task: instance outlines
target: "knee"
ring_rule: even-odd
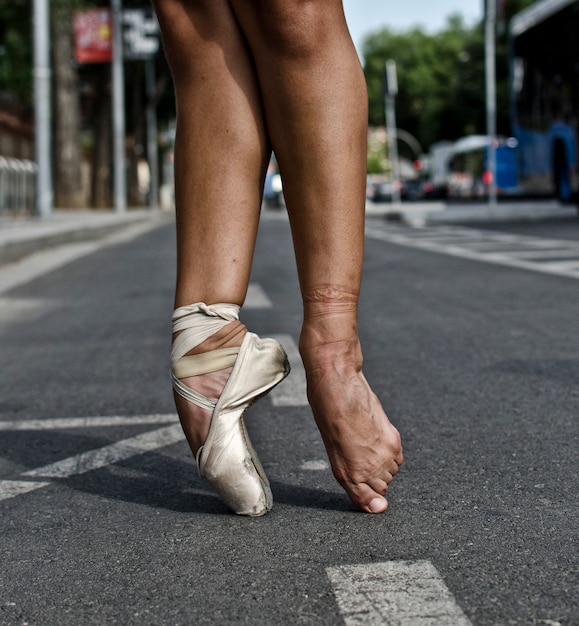
[[[198,67],[198,60],[206,56],[207,52],[207,42],[218,39],[224,21],[214,0],[197,0],[193,3],[182,0],[152,0],[161,30],[165,55],[174,75],[183,72],[187,73],[193,68]]]
[[[306,59],[324,50],[328,41],[336,32],[340,25],[343,15],[341,4],[335,0],[262,0],[259,4],[259,21],[263,39],[269,51],[284,57]]]

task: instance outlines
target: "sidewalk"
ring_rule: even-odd
[[[168,220],[172,218],[173,212],[156,209],[133,209],[120,213],[109,211],[87,210],[56,210],[49,218],[0,216],[0,265],[15,262],[41,250],[66,244],[98,240],[120,230],[147,222]]]
[[[578,219],[578,208],[572,205],[564,205],[552,200],[535,201],[501,202],[494,208],[485,203],[427,202],[403,202],[397,205],[390,203],[374,203],[368,200],[365,214],[383,216],[394,221],[400,221],[412,226],[419,226],[441,224],[470,224],[494,222],[510,222],[533,221],[557,219]]]

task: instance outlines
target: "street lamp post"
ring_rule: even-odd
[[[49,5],[48,0],[34,0],[34,95],[35,117],[35,155],[37,170],[36,212],[39,217],[46,218],[51,215],[53,208],[53,193],[50,138],[51,116],[51,73],[50,64]]]
[[[125,150],[125,114],[124,81],[122,22],[121,18],[122,0],[111,0],[113,35],[112,83],[113,145],[113,197],[115,212],[124,213],[126,209],[126,195]]]
[[[496,77],[495,54],[496,10],[496,0],[486,0],[485,39],[486,100],[486,110],[487,132],[490,142],[488,149],[488,158],[487,169],[490,175],[488,199],[490,208],[496,207],[497,203],[496,166]]]
[[[389,159],[391,163],[392,185],[392,191],[391,198],[393,204],[399,204],[401,199],[400,196],[400,181],[399,162],[397,144],[397,135],[395,109],[395,97],[398,92],[396,65],[395,61],[391,59],[386,61],[385,67],[386,73],[385,100],[385,112],[387,131]]]

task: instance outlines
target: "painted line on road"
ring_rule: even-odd
[[[122,440],[113,444],[79,454],[36,469],[30,470],[21,474],[20,478],[65,478],[81,474],[164,447],[184,441],[184,436],[179,423]],[[4,500],[48,486],[51,482],[41,481],[11,480],[0,480],[0,501]]]
[[[51,483],[48,482],[29,481],[9,480],[0,480],[0,501],[12,498],[47,486]]]
[[[60,268],[71,262],[95,252],[105,244],[101,242],[86,242],[84,243],[65,244],[53,249],[48,249],[32,254],[24,259],[4,266],[0,268],[0,294],[4,293]]]
[[[163,216],[157,219],[151,219],[141,223],[134,224],[128,223],[120,227],[119,231],[96,241],[63,244],[34,253],[18,261],[0,267],[0,295],[60,268],[78,259],[93,253],[105,247],[127,242],[138,237],[167,223],[167,218]]]
[[[306,461],[301,464],[300,470],[305,471],[324,471],[330,469],[330,465],[328,461],[324,460],[313,460],[309,461]]]
[[[165,446],[184,440],[183,432],[179,423],[171,426],[166,427],[125,439],[110,445],[76,455],[54,463],[24,473],[23,476],[46,478],[64,478],[85,473]]]
[[[306,391],[306,377],[298,347],[292,336],[288,334],[272,335],[283,347],[287,354],[292,368],[288,377],[281,383],[271,391],[270,396],[272,404],[277,407],[308,406]]]
[[[471,626],[471,623],[457,603],[433,564],[428,561],[392,561],[372,564],[329,567],[326,571],[335,593],[338,605],[346,626]]]
[[[484,252],[476,249],[476,240],[473,236],[480,232],[479,244],[482,240],[489,242],[494,238],[498,241],[505,241],[499,235],[495,236],[487,232],[464,229],[452,229],[452,243],[446,243],[448,233],[447,229],[441,229],[440,237],[432,236],[432,230],[418,228],[408,234],[401,228],[372,225],[365,228],[367,237],[399,245],[471,260],[572,278],[579,279],[579,246],[574,246],[567,240],[540,239],[536,238],[519,236],[516,243],[527,245],[529,249],[558,246],[567,251],[574,249],[577,262],[573,261],[564,264],[527,260],[520,254],[522,250],[505,251],[501,252]]]
[[[552,270],[565,271],[570,270],[575,272],[579,271],[579,260],[571,260],[567,261],[546,261],[544,264],[549,266]]]
[[[44,314],[51,309],[49,308],[55,305],[55,302],[47,299],[32,298],[28,299],[22,298],[12,298],[0,297],[0,324],[6,324],[21,320],[26,316],[30,317],[29,313],[41,312]]]
[[[577,250],[573,249],[557,248],[559,249],[527,250],[509,251],[509,256],[518,258],[539,259],[545,259],[562,257],[563,258],[573,258],[577,256]]]
[[[126,416],[78,417],[47,419],[0,421],[0,431],[40,431],[44,430],[89,428],[108,427],[131,425],[174,423],[178,422],[177,414],[161,414]]]

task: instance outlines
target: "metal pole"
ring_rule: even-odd
[[[51,215],[53,208],[53,196],[51,150],[51,87],[49,5],[48,0],[34,0],[34,94],[36,139],[35,144],[35,157],[38,168],[37,175],[36,212],[42,218],[46,218]]]
[[[490,144],[488,150],[488,161],[487,168],[491,175],[488,193],[489,206],[495,208],[497,204],[496,165],[496,78],[495,55],[496,9],[496,0],[486,0],[485,41],[486,99],[487,134],[490,139]]]
[[[399,184],[400,179],[399,162],[397,146],[397,135],[395,109],[395,97],[398,91],[396,68],[396,61],[389,59],[385,63],[386,73],[385,110],[389,155],[391,163],[392,181],[392,191],[391,200],[393,204],[399,204],[401,200]]]
[[[146,60],[146,80],[147,102],[147,146],[150,175],[149,204],[152,207],[158,207],[159,203],[159,177],[158,154],[157,137],[158,133],[157,128],[157,120],[155,102],[155,59],[153,57]]]
[[[121,17],[122,5],[122,0],[111,0],[113,35],[112,89],[113,147],[114,154],[113,156],[114,188],[113,192],[115,212],[124,213],[126,209],[126,196],[125,149],[125,116],[123,46]]]

